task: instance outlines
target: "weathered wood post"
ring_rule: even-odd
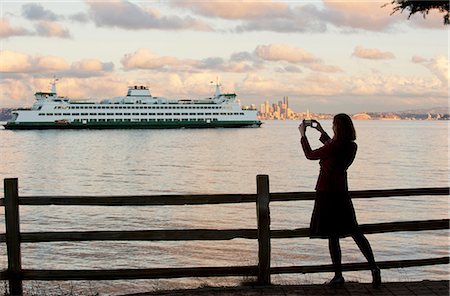
[[[10,178],[8,179],[4,179],[4,197],[5,213],[6,235],[8,265],[9,287],[9,291],[10,295],[22,295],[23,291],[21,269],[21,260],[20,237],[19,210],[18,178]]]
[[[270,199],[269,186],[269,175],[257,175],[257,212],[258,232],[257,230],[258,238],[258,284],[263,285],[270,285],[270,263],[271,255],[270,232],[270,218],[269,203]]]

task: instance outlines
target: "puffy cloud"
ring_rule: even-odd
[[[55,75],[59,77],[91,77],[100,76],[113,71],[114,67],[113,63],[110,62],[104,63],[94,59],[86,59],[69,64],[67,61],[60,57],[38,55],[34,56],[12,51],[5,50],[0,52],[0,72],[4,76],[12,77],[18,74],[22,75],[39,73],[41,75]]]
[[[32,56],[21,53],[5,50],[0,52],[0,73],[31,73],[64,70],[69,68],[69,66],[65,60],[61,58],[52,56]]]
[[[131,54],[126,54],[121,60],[122,64],[126,70],[137,69],[161,69],[166,68],[169,66],[175,66],[181,64],[180,60],[174,57],[164,56],[160,56],[147,49],[138,49],[137,51]]]
[[[0,73],[9,73],[26,72],[31,65],[30,57],[28,55],[11,51],[6,50],[2,50],[0,53]]]
[[[300,48],[293,48],[288,45],[284,44],[270,44],[268,45],[259,45],[255,50],[255,54],[261,58],[265,60],[272,61],[286,61],[292,63],[313,63],[319,60],[311,54]]]
[[[285,62],[296,64],[300,64],[308,68],[313,71],[320,72],[325,72],[330,73],[339,72],[343,71],[339,67],[327,65],[324,64],[322,60],[307,52],[303,49],[299,48],[295,48],[285,44],[270,44],[268,45],[261,45],[257,46],[254,52],[257,56],[266,61]]]
[[[167,56],[161,56],[147,49],[140,49],[135,52],[130,54],[127,54],[120,60],[125,70],[130,70],[141,69],[163,71],[190,72],[190,73],[208,70],[212,71],[229,72],[237,72],[235,73],[245,72],[261,68],[260,61],[256,59],[254,55],[246,52],[234,53],[229,60],[219,57],[209,57],[201,60],[187,59],[179,59],[175,57]]]
[[[88,1],[87,3],[90,8],[89,13],[94,22],[99,26],[116,27],[132,30],[135,29],[151,29],[174,30],[190,29],[195,30],[210,30],[209,26],[202,22],[189,17],[183,18],[176,16],[163,16],[157,11],[151,8],[145,8],[127,1],[114,1],[106,2]]]
[[[36,31],[39,36],[50,37],[70,38],[71,36],[69,31],[61,26],[59,23],[46,21],[40,21],[36,26]]]
[[[355,0],[357,1],[344,1],[324,0],[325,9],[323,17],[326,20],[339,27],[348,27],[356,29],[363,29],[373,31],[381,31],[393,25],[399,19],[397,15],[391,16],[391,10],[388,6],[382,7],[385,3],[377,1]]]
[[[353,56],[363,59],[380,60],[390,59],[394,59],[395,57],[394,53],[388,52],[383,52],[378,49],[373,49],[365,48],[361,46],[356,46],[352,55]]]
[[[0,19],[0,37],[2,38],[6,38],[14,36],[18,36],[31,35],[32,33],[27,30],[23,28],[17,27],[13,27],[10,23],[8,19],[4,18]]]
[[[243,19],[243,24],[239,25],[234,30],[238,32],[253,31],[270,31],[286,33],[293,32],[324,32],[327,28],[327,22],[322,18],[323,13],[314,5],[309,4],[290,8],[286,16],[275,17],[254,19]]]
[[[182,7],[204,16],[211,17],[217,17],[230,20],[253,19],[264,19],[269,20],[272,18],[285,18],[290,16],[290,7],[285,3],[270,1],[259,1],[245,0],[237,2],[229,1],[212,1],[210,2],[206,1],[186,0],[184,1],[171,1],[173,6]]]
[[[60,17],[51,11],[46,9],[41,5],[36,3],[27,3],[22,6],[22,14],[26,19],[33,20],[38,20],[55,21],[59,19],[60,19]]]
[[[418,56],[413,56],[412,58],[412,62],[414,63],[423,65],[425,67],[441,81],[442,85],[448,87],[449,79],[449,71],[448,66],[449,62],[447,57],[443,56],[437,56],[436,58],[428,59]]]

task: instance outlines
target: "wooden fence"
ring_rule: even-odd
[[[332,265],[299,266],[271,267],[271,239],[308,237],[310,229],[304,228],[285,230],[271,230],[269,203],[273,201],[291,201],[314,200],[315,192],[269,193],[269,177],[265,175],[257,175],[257,194],[186,195],[138,196],[103,196],[99,197],[87,196],[18,196],[18,179],[4,179],[4,199],[0,199],[0,205],[5,207],[6,234],[0,234],[0,242],[7,242],[8,269],[0,272],[0,280],[9,280],[9,291],[11,295],[21,295],[23,291],[22,280],[104,280],[147,279],[193,277],[256,276],[259,284],[264,285],[270,284],[270,274],[332,272]],[[89,270],[51,270],[23,269],[21,262],[21,243],[59,242],[64,241],[158,241],[181,240],[228,240],[237,238],[258,239],[258,266],[160,268],[142,269]],[[19,205],[46,206],[50,205],[105,206],[139,206],[184,205],[239,203],[256,203],[257,229],[228,229],[222,230],[200,229],[176,230],[105,231],[35,232],[20,232]],[[389,232],[433,230],[449,229],[449,219],[382,223],[359,225],[365,234]],[[374,198],[404,196],[439,195],[449,196],[449,187],[437,188],[351,191],[352,198]],[[449,256],[436,258],[376,262],[382,269],[443,264],[449,264]],[[342,265],[344,271],[369,269],[368,263],[350,263]]]

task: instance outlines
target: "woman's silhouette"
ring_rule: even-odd
[[[328,285],[333,286],[342,285],[345,281],[342,275],[341,260],[340,238],[350,236],[352,237],[367,260],[371,268],[374,288],[378,288],[381,283],[380,269],[377,267],[370,244],[358,226],[353,205],[348,192],[347,170],[354,160],[357,150],[355,130],[351,118],[346,114],[339,114],[334,117],[333,122],[334,137],[330,138],[318,121],[307,122],[303,121],[299,128],[301,136],[301,144],[306,158],[312,160],[320,160],[320,171],[316,186],[316,198],[310,226],[310,238],[326,238],[329,242],[329,249],[334,269],[335,275]],[[324,144],[320,149],[312,150],[305,133],[307,126],[311,126],[321,133],[320,141]]]

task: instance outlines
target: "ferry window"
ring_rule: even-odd
[[[149,114],[147,113],[141,113],[141,115],[145,115],[144,116]]]
[[[196,115],[196,113],[189,113],[189,115]]]
[[[96,119],[89,119],[90,122],[96,122]]]
[[[132,115],[139,115],[139,113],[132,113]]]
[[[156,114],[154,113],[149,113],[148,115],[154,116]]]
[[[114,113],[107,113],[108,116],[110,116],[114,115]]]
[[[123,113],[116,113],[116,115],[123,115]]]
[[[59,113],[56,113],[53,115],[57,116],[61,116],[63,114]]]
[[[71,115],[75,116],[79,116],[81,114],[79,113],[74,113]]]
[[[125,119],[123,121],[131,122],[130,121],[132,120],[130,119]]]
[[[131,115],[131,113],[124,113],[124,115]]]
[[[164,119],[159,119],[156,121],[164,121]]]
[[[220,115],[226,115],[226,113],[220,113]]]
[[[185,118],[183,118],[182,121],[189,121],[189,119]]]
[[[149,121],[156,121],[156,119],[149,119]]]
[[[68,116],[72,115],[69,113],[63,113],[63,115]]]
[[[218,121],[218,119],[216,118],[214,118],[213,121]]]
[[[213,115],[219,115],[219,113],[213,113]]]
[[[188,113],[181,113],[181,115],[188,115]]]
[[[196,115],[204,115],[204,113],[199,113]]]
[[[170,115],[171,117],[172,113],[166,113],[166,115]]]
[[[180,115],[180,113],[173,113],[173,115]]]
[[[88,115],[97,115],[97,113],[91,113]]]
[[[89,114],[87,113],[81,113],[81,115],[85,116]]]
[[[104,106],[102,106],[101,109],[106,109],[106,107]]]
[[[163,113],[157,113],[157,115],[163,115]]]
[[[244,113],[240,113],[240,115],[244,115]]]
[[[113,119],[107,119],[108,122],[113,122],[115,120]]]
[[[116,122],[122,122],[122,119],[115,119]]]
[[[101,122],[105,122],[107,120],[103,119],[100,119],[97,121]]]
[[[37,115],[42,116],[46,115],[44,114],[46,113],[40,113]]]

